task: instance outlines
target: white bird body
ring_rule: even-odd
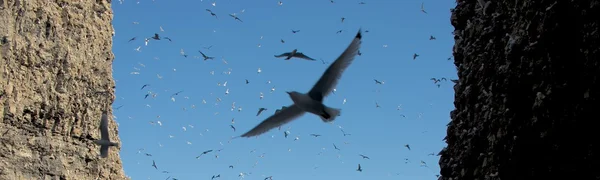
[[[321,102],[317,101],[313,99],[307,94],[301,93],[295,91],[289,92],[288,93],[292,100],[297,107],[303,111],[311,113],[317,115],[325,122],[329,122],[335,120],[335,117],[339,116],[341,113],[341,109],[337,109],[328,107],[326,106]]]

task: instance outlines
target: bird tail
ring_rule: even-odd
[[[340,116],[341,113],[341,109],[328,107],[325,107],[325,111],[329,116],[330,117],[326,118],[322,116],[320,116],[323,122],[329,122],[334,121],[337,116]]]

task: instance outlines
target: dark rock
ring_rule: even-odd
[[[598,31],[600,24],[600,0],[523,0],[517,1],[457,0],[457,7],[452,11],[451,22],[454,27],[455,43],[453,55],[458,72],[459,81],[455,86],[455,110],[451,112],[452,121],[448,127],[446,140],[448,148],[440,152],[441,180],[478,180],[589,179],[600,179],[600,132],[598,128],[600,104],[600,35]]]

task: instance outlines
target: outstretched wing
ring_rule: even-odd
[[[345,69],[351,64],[357,54],[360,47],[362,37],[360,29],[359,31],[353,40],[344,52],[330,65],[310,91],[308,93],[311,98],[318,101],[322,101],[322,99],[330,93],[337,84],[337,83]]]
[[[294,56],[298,58],[300,58],[308,60],[316,61],[316,60],[307,56],[302,53],[296,53]]]
[[[305,113],[305,112],[295,105],[291,105],[278,113],[276,113],[265,120],[251,130],[240,136],[243,137],[248,137],[257,136],[266,132],[272,129],[283,125],[299,117]]]
[[[203,52],[199,51],[204,58],[208,57],[203,53]]]
[[[110,141],[108,129],[108,116],[106,111],[103,111],[101,118],[100,127],[101,135],[101,139],[104,140],[108,140]]]
[[[287,57],[292,53],[286,52],[288,53],[284,53],[279,55],[275,55],[276,58]]]

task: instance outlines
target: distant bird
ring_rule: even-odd
[[[415,60],[419,55],[416,53],[414,53],[413,56],[413,60]]]
[[[421,6],[421,11],[426,14],[427,14],[427,13],[424,8],[424,3],[422,3]]]
[[[212,49],[213,45],[211,45],[207,47],[202,47],[205,49],[210,50],[211,47]]]
[[[132,37],[134,38],[131,38],[128,42],[134,41],[137,37]]]
[[[250,84],[249,83],[248,79],[245,79],[246,84]]]
[[[236,128],[232,125],[229,126],[233,129],[234,133],[236,130]]]
[[[217,19],[218,19],[217,15],[209,9],[207,9],[205,10],[209,12],[211,16],[213,16]]]
[[[343,136],[351,135],[352,134],[344,133],[346,132],[342,129],[340,129],[343,134]]]
[[[203,52],[199,51],[203,57],[205,61],[207,60],[211,60],[215,58],[213,57],[211,57],[204,54]]]
[[[150,86],[150,84],[146,84],[142,86],[140,90],[144,89],[145,87]]]
[[[371,159],[369,157],[361,154],[358,155],[360,156],[364,159]]]
[[[309,134],[312,136],[317,137],[321,136],[322,135],[316,134]]]
[[[167,41],[172,42],[172,39],[168,37],[164,37],[162,38],[169,40]]]
[[[339,150],[341,150],[334,144],[333,143],[334,149]]]
[[[307,56],[300,52],[297,52],[297,49],[295,49],[291,52],[287,52],[279,55],[275,55],[274,57],[279,58],[286,57],[285,60],[289,60],[293,57],[309,60],[313,61],[317,61],[316,60]]]
[[[177,92],[170,96],[173,97],[175,96],[178,95],[184,91],[181,91]]]
[[[154,160],[153,161],[152,166],[157,170],[158,170],[157,167],[157,166]]]
[[[291,33],[297,33],[301,31],[299,30],[292,30],[294,29],[290,30],[293,32]]]
[[[357,54],[359,56],[363,55],[362,54],[360,51],[360,49]]]
[[[384,81],[380,81],[376,79],[374,79],[375,83],[378,84],[384,84]]]
[[[106,111],[105,109],[102,113],[100,122],[100,126],[101,136],[100,140],[95,140],[94,143],[101,145],[100,150],[100,158],[104,158],[108,157],[108,153],[110,145],[111,146],[118,146],[119,144],[115,142],[111,142],[110,140],[108,126],[108,116]]]
[[[282,38],[280,41],[281,43],[285,43],[285,42]]]
[[[405,144],[404,147],[405,147],[409,150],[411,150],[411,149],[409,144]]]
[[[234,14],[230,14],[228,15],[234,18],[234,19],[240,21],[238,22],[243,22],[241,19]]]
[[[342,31],[344,30],[340,30],[335,33],[337,34],[344,32]]]
[[[436,40],[436,37],[435,37],[431,35],[430,36],[429,40]]]
[[[281,111],[271,116],[252,129],[241,136],[242,137],[250,137],[259,135],[289,122],[301,116],[306,112],[308,112],[319,116],[323,122],[330,122],[334,121],[336,117],[340,115],[341,109],[332,108],[326,106],[322,103],[324,98],[332,91],[341,77],[343,72],[353,61],[360,47],[362,37],[361,30],[359,30],[354,39],[347,48],[327,69],[322,76],[307,94],[300,93],[295,91],[290,92],[286,92],[290,97],[294,103]]]
[[[202,151],[202,155],[201,153],[200,155],[195,158],[198,159],[203,155],[207,154],[213,151],[214,150],[207,150],[203,152]]]
[[[323,64],[327,64],[323,59],[319,59],[321,60]]]
[[[261,108],[263,107],[259,108],[258,112],[256,116],[258,116],[264,111],[268,109],[264,108]]]
[[[158,33],[155,33],[153,37],[150,38],[157,40],[160,40],[160,37]]]
[[[364,2],[359,2],[359,5],[363,5],[367,3]]]
[[[341,19],[341,23],[343,23],[345,19],[345,17],[342,17]]]
[[[284,137],[287,138],[289,134],[289,131],[284,131]]]
[[[216,178],[220,178],[220,174],[218,175],[215,176],[214,174],[211,179],[212,180]]]
[[[152,154],[146,153],[144,154],[147,156],[152,156]]]
[[[358,167],[356,171],[362,172],[362,169],[360,164],[358,164]]]
[[[228,167],[233,169],[235,167],[232,165],[228,165],[230,166]]]

